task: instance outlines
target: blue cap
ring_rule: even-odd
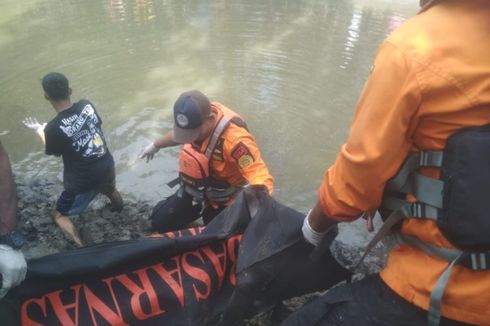
[[[174,105],[174,117],[173,140],[178,143],[184,144],[194,142],[199,136],[203,122],[210,112],[210,101],[204,94],[197,90],[192,90],[181,94]]]

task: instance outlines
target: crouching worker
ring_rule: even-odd
[[[63,179],[64,189],[57,202],[52,214],[53,220],[78,246],[82,246],[83,242],[72,222],[67,216],[81,214],[99,192],[110,198],[113,210],[120,211],[123,205],[122,199],[115,186],[115,168],[113,158],[107,147],[101,127],[102,121],[92,104],[87,100],[83,99],[73,104],[70,98],[72,92],[67,79],[63,74],[53,72],[46,75],[42,80],[42,85],[46,98],[57,113],[56,117],[46,124],[41,124],[34,118],[29,117],[23,121],[24,125],[37,133],[45,144],[45,151],[47,155],[62,156],[64,165]]]
[[[185,144],[179,154],[179,178],[181,186],[175,194],[163,201],[153,210],[152,219],[153,228],[160,232],[175,230],[185,228],[193,221],[202,217],[205,224],[209,223],[214,217],[226,207],[230,205],[237,194],[241,189],[249,184],[258,184],[265,185],[271,194],[273,189],[273,179],[261,157],[260,152],[254,138],[249,132],[243,119],[233,111],[218,102],[211,102],[201,91],[194,90],[182,93],[174,105],[174,128],[145,148],[139,158],[146,158],[148,162],[159,149],[180,144]]]

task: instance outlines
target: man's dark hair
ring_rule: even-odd
[[[67,78],[63,74],[55,72],[51,72],[44,76],[42,80],[42,86],[45,92],[52,100],[57,101],[63,100],[68,98],[70,94],[69,93],[69,83]]]

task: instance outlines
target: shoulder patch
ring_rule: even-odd
[[[254,162],[254,159],[250,151],[246,145],[241,142],[237,145],[236,145],[231,154],[232,157],[236,160],[238,164],[242,169]]]

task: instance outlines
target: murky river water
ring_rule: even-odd
[[[280,201],[305,212],[315,201],[317,189],[325,169],[334,161],[336,154],[347,135],[354,108],[377,48],[382,39],[419,8],[416,0],[175,0],[31,0],[27,1],[1,0],[0,5],[0,125],[1,140],[15,164],[16,172],[30,177],[43,176],[60,179],[61,159],[45,156],[39,139],[20,123],[25,116],[35,116],[41,121],[48,121],[55,113],[43,96],[39,79],[49,71],[64,72],[70,78],[74,101],[85,97],[94,103],[104,122],[104,130],[117,165],[118,186],[124,194],[156,201],[172,191],[164,184],[177,176],[177,148],[162,150],[149,165],[136,158],[140,150],[151,140],[172,128],[172,105],[178,95],[185,90],[196,88],[234,109],[245,117],[275,178],[275,195]]]

